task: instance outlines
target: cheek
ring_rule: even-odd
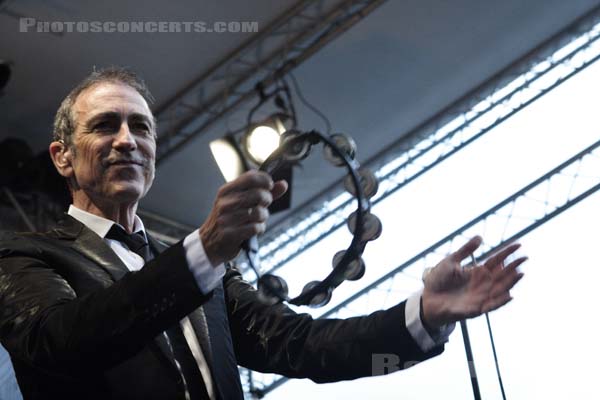
[[[156,145],[153,140],[148,142],[141,144],[140,149],[147,164],[145,169],[147,177],[153,180],[155,173],[155,167]]]
[[[83,173],[87,175],[94,174],[99,164],[91,150],[83,147],[80,150],[77,155],[75,164],[78,170]]]
[[[84,142],[79,145],[76,157],[75,158],[78,169],[83,176],[79,178],[95,178],[104,174],[104,168],[102,162],[102,148],[101,144],[93,142]]]
[[[151,182],[154,180],[155,174],[155,167],[153,162],[149,164],[145,170],[146,181]]]
[[[85,161],[91,173],[98,174],[104,174],[104,168],[102,162],[102,157],[100,151],[92,149],[87,155]]]

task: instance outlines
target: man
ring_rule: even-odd
[[[93,73],[65,98],[55,118],[54,140],[48,149],[59,173],[67,179],[73,202],[64,221],[49,233],[15,235],[0,242],[0,338],[10,354],[24,399],[138,399],[242,399],[242,393],[236,365],[293,377],[307,377],[321,383],[372,375],[372,354],[397,354],[401,368],[439,354],[455,321],[498,308],[510,300],[509,290],[523,275],[516,269],[525,259],[519,258],[504,266],[504,260],[519,247],[511,245],[476,268],[461,269],[460,263],[482,243],[478,236],[439,263],[426,277],[424,290],[392,308],[363,317],[340,320],[313,320],[307,315],[297,315],[283,305],[267,306],[234,268],[226,270],[223,263],[235,257],[243,241],[264,231],[270,203],[286,191],[286,182],[273,182],[266,173],[249,172],[218,190],[214,206],[203,226],[167,250],[147,236],[136,212],[139,200],[147,193],[153,180],[156,143],[155,121],[147,104],[151,98],[143,83],[135,75],[118,68]]]

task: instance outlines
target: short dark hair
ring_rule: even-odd
[[[72,137],[75,130],[76,123],[72,108],[80,94],[84,91],[96,85],[103,83],[119,83],[127,85],[136,90],[145,100],[149,104],[153,103],[154,99],[144,81],[135,73],[128,68],[112,66],[102,69],[94,70],[70,92],[62,102],[55,116],[53,131],[53,141],[61,141],[67,145],[72,144]]]

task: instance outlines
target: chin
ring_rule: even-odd
[[[135,203],[139,201],[143,197],[144,193],[144,188],[136,185],[131,185],[129,186],[122,186],[113,191],[109,194],[110,198],[115,201],[121,203]]]

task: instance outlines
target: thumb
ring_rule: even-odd
[[[285,194],[287,192],[288,188],[288,183],[284,180],[280,180],[276,182],[275,182],[272,189],[271,188],[271,193],[273,197],[273,201],[279,198]]]

